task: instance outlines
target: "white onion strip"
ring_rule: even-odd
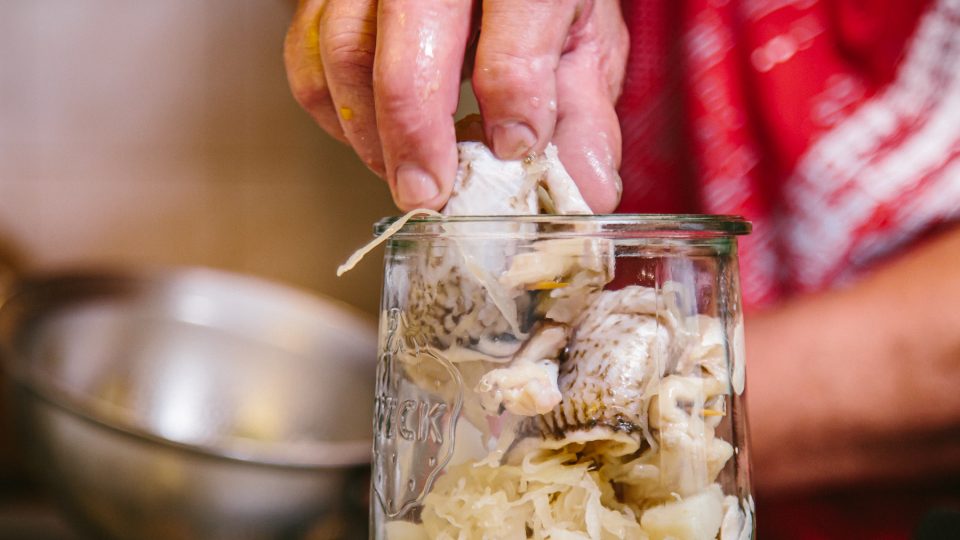
[[[443,216],[439,212],[429,209],[423,208],[419,208],[410,211],[388,227],[378,237],[359,249],[350,256],[347,261],[339,266],[337,270],[337,276],[339,277],[355,267],[362,259],[368,253],[397,233],[412,218],[421,215],[426,215],[438,217]]]

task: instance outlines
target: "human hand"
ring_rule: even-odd
[[[450,195],[458,161],[453,116],[458,102],[460,84],[468,49],[476,48],[471,81],[484,119],[485,139],[501,159],[519,158],[542,149],[551,141],[557,145],[561,159],[594,212],[612,212],[620,197],[621,136],[614,106],[621,88],[629,43],[618,0],[368,0],[301,0],[286,38],[285,59],[288,77],[295,98],[327,133],[352,146],[366,165],[387,180],[397,205],[404,210],[420,207],[439,209]]]

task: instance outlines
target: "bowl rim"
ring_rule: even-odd
[[[17,379],[15,384],[30,395],[44,403],[67,413],[74,418],[140,442],[149,442],[168,448],[215,460],[234,462],[267,468],[276,467],[287,469],[332,469],[368,465],[370,460],[373,444],[372,438],[332,442],[312,442],[309,446],[310,453],[299,450],[296,455],[309,456],[301,459],[292,459],[280,457],[281,452],[258,451],[255,456],[247,452],[208,445],[178,441],[161,436],[131,424],[104,420],[74,399],[52,388]]]

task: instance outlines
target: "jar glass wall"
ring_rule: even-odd
[[[425,218],[412,220],[387,241],[380,335],[372,502],[372,536],[377,539],[438,538],[605,538],[748,539],[754,536],[744,404],[744,357],[736,237],[749,232],[749,223],[735,217],[662,215]]]

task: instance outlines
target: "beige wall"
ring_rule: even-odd
[[[199,264],[247,272],[314,289],[374,311],[379,293],[379,253],[339,281],[334,275],[335,266],[369,238],[373,220],[395,212],[385,186],[362,166],[346,148],[326,137],[296,106],[287,90],[280,49],[292,2],[280,0],[3,0],[0,22],[0,243],[12,243],[36,270],[79,264]]]

